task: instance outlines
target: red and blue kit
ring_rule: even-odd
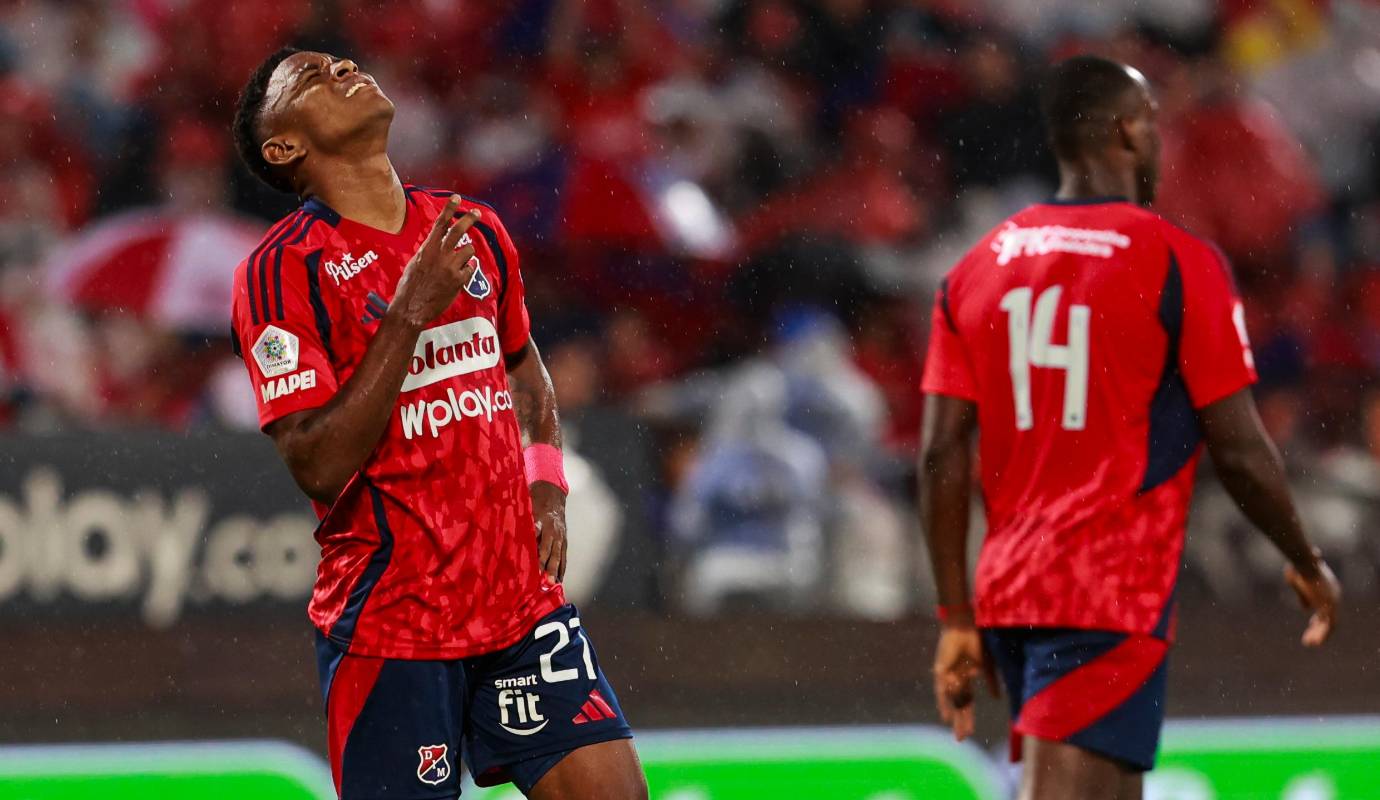
[[[977,406],[981,481],[988,528],[977,567],[974,603],[978,625],[994,634],[1010,630],[1020,645],[993,645],[994,656],[1024,652],[1026,700],[1046,691],[1101,704],[1108,713],[1162,676],[1195,471],[1202,450],[1197,411],[1248,386],[1256,379],[1241,306],[1224,259],[1215,248],[1139,206],[1113,198],[1037,204],[1009,218],[978,243],[949,273],[935,301],[923,391],[969,400]],[[1128,659],[1139,666],[1115,671],[1126,680],[1101,692],[1070,692],[1068,682],[1095,678],[1099,658]],[[1048,724],[1023,726],[1017,702],[1017,731],[1070,741],[1077,732]],[[1047,651],[1070,654],[1069,631],[1097,632],[1078,658],[1045,658]],[[1159,721],[1149,751],[1124,755],[1129,764],[1152,762]],[[1054,714],[1046,718],[1094,722],[1102,714]],[[1029,634],[1031,628],[1066,637],[1051,644]],[[1067,674],[1052,677],[1043,661],[1070,665]]]
[[[503,760],[470,765],[474,772],[498,774],[513,761],[561,752],[598,737],[596,725],[570,726],[593,692],[614,711],[617,703],[595,663],[574,611],[540,569],[532,508],[505,361],[526,348],[530,326],[516,248],[496,212],[478,201],[465,200],[461,210],[480,207],[482,215],[461,241],[474,245],[478,267],[450,307],[420,334],[387,428],[373,452],[331,505],[316,504],[321,561],[308,615],[316,628],[337,784],[345,797],[445,796],[459,775],[436,780],[459,751],[460,722],[516,708],[471,708],[421,723],[419,692],[431,685],[436,707],[454,710],[491,678],[481,667],[494,665],[496,654],[532,651],[532,664],[504,662],[527,694],[543,698],[522,709],[543,717],[557,710],[556,694],[569,694],[575,711],[540,735],[514,734],[522,748],[491,740],[464,743],[474,760],[499,752]],[[452,193],[407,185],[405,223],[395,234],[347,220],[314,198],[275,225],[236,271],[231,327],[252,381],[263,429],[289,414],[323,406],[351,379],[384,315],[406,265],[424,241]],[[408,731],[407,722],[362,717],[389,704],[362,702],[374,692],[398,691],[407,685],[408,701],[388,712],[412,717],[415,737],[395,736],[391,752],[381,744],[350,744],[372,728]],[[591,669],[557,673],[570,678],[560,687],[544,686],[536,639],[568,650]],[[605,731],[629,735],[620,713],[600,716]],[[399,780],[382,766],[426,767]],[[550,624],[563,619],[562,638]],[[486,726],[469,724],[471,735]]]

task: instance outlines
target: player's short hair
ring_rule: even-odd
[[[1041,88],[1041,107],[1051,146],[1058,157],[1069,158],[1078,156],[1091,146],[1096,146],[1107,125],[1119,110],[1127,91],[1138,88],[1138,84],[1122,63],[1095,56],[1082,55],[1069,58],[1054,66],[1046,75]]]
[[[270,55],[254,70],[239,96],[233,123],[233,138],[239,155],[248,168],[260,179],[274,189],[285,192],[292,192],[294,188],[288,178],[264,159],[261,149],[263,139],[259,124],[268,85],[271,77],[279,64],[301,49],[288,46],[281,48]]]

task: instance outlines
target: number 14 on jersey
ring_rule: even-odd
[[[1091,312],[1089,306],[1074,304],[1069,307],[1067,343],[1059,346],[1052,343],[1053,329],[1062,293],[1062,286],[1051,286],[1035,298],[1031,287],[1014,288],[1003,296],[999,307],[1007,313],[1009,344],[1009,366],[1014,398],[1016,428],[1029,431],[1034,425],[1031,388],[1031,367],[1064,369],[1065,377],[1062,428],[1066,430],[1083,430],[1086,424],[1089,363],[1089,336]]]

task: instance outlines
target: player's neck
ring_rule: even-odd
[[[1061,182],[1055,197],[1060,200],[1083,200],[1095,198],[1120,197],[1135,201],[1137,193],[1137,183],[1134,174],[1096,161],[1084,161],[1075,163],[1060,163]]]
[[[390,232],[398,232],[406,221],[406,200],[402,185],[384,151],[365,157],[330,159],[329,163],[321,164],[320,174],[330,177],[326,180],[315,181],[307,187],[306,194],[316,197],[343,217],[374,228]]]

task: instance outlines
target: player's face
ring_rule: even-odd
[[[1158,107],[1152,95],[1147,81],[1141,73],[1128,67],[1139,87],[1134,100],[1134,112],[1127,127],[1132,143],[1137,193],[1136,201],[1142,205],[1149,205],[1154,201],[1159,175],[1159,166],[1161,145],[1157,117]]]
[[[314,148],[336,151],[356,137],[378,127],[385,133],[395,108],[370,75],[361,71],[353,61],[318,52],[300,52],[286,58],[275,70],[267,87],[265,107],[266,117],[273,120],[272,127],[286,135],[300,136],[308,150]]]

